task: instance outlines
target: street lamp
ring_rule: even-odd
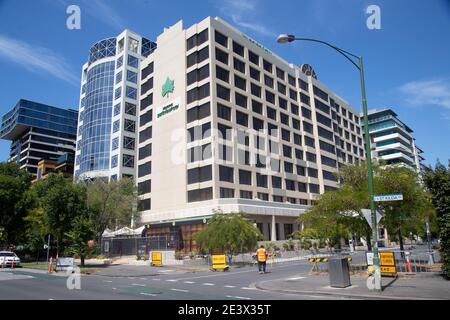
[[[360,76],[364,124],[365,144],[367,164],[368,174],[368,189],[370,202],[372,231],[372,241],[374,269],[374,291],[381,291],[381,278],[380,263],[378,255],[377,226],[377,222],[374,199],[373,176],[371,152],[370,139],[369,135],[368,122],[367,102],[366,98],[363,62],[362,57],[353,54],[326,42],[319,40],[308,38],[298,38],[294,35],[282,34],[276,39],[278,43],[283,44],[290,43],[294,41],[307,41],[320,43],[332,48],[341,54],[359,70]]]

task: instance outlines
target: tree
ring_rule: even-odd
[[[87,214],[83,213],[74,218],[73,222],[72,222],[70,231],[65,233],[68,240],[69,244],[65,252],[70,255],[79,255],[81,262],[81,267],[84,267],[85,263],[85,257],[89,254],[93,252],[93,248],[88,245],[88,241],[92,239],[95,234],[95,232],[92,221]]]
[[[14,162],[9,162],[5,163],[0,163],[0,205],[1,203],[0,217],[0,241],[6,241],[9,243],[16,243],[22,240],[24,234],[23,230],[25,223],[23,219],[26,215],[27,211],[31,206],[32,201],[31,200],[29,190],[32,178],[31,174],[25,170],[20,168],[18,164]]]
[[[38,182],[34,185],[34,190],[39,200],[39,206],[43,209],[44,215],[44,220],[48,230],[56,239],[57,247],[57,254],[59,254],[60,246],[64,247],[66,243],[65,238],[66,233],[70,231],[73,222],[76,217],[82,214],[87,210],[86,205],[86,187],[81,184],[73,184],[71,179],[65,177],[61,174],[49,174],[46,179]]]
[[[430,166],[425,172],[424,177],[425,184],[432,196],[432,202],[435,208],[437,216],[437,222],[439,230],[440,242],[440,251],[442,256],[443,264],[442,269],[445,275],[450,279],[450,160],[447,168],[442,164],[438,162],[433,170]]]
[[[45,243],[45,237],[48,233],[48,229],[45,221],[44,214],[44,210],[41,208],[32,208],[24,219],[26,223],[25,230],[25,249],[28,251],[37,253],[36,261],[39,259],[39,250],[43,248],[43,244]]]
[[[133,209],[137,201],[137,195],[136,188],[132,179],[124,178],[120,180],[108,182],[99,179],[92,183],[87,185],[87,204],[92,214],[92,220],[95,234],[100,244],[102,234],[106,228],[114,229],[130,225],[132,218],[137,221],[138,217]]]
[[[257,245],[257,241],[263,239],[263,237],[259,230],[249,221],[244,212],[224,214],[220,211],[215,213],[209,222],[207,228],[195,234],[194,239],[201,250],[205,250],[211,253],[220,253],[228,255],[230,263],[233,255],[254,250]]]

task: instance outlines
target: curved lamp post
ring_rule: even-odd
[[[374,291],[381,291],[381,278],[380,263],[378,255],[377,227],[377,223],[374,199],[373,176],[370,140],[368,125],[368,118],[367,103],[365,89],[365,84],[363,62],[362,57],[353,54],[337,47],[324,41],[308,38],[298,38],[294,35],[282,34],[277,38],[277,42],[281,44],[290,43],[294,41],[307,41],[320,43],[332,48],[341,54],[359,70],[360,76],[362,98],[362,102],[364,122],[365,146],[366,152],[366,157],[368,172],[368,189],[370,202],[372,229],[372,244],[374,268]]]

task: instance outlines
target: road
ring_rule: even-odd
[[[277,279],[291,279],[297,281],[309,276],[310,265],[306,260],[286,263],[279,263],[268,267],[268,274],[258,274],[256,267],[245,267],[233,269],[228,272],[213,272],[209,271],[195,272],[181,272],[169,267],[159,268],[129,266],[135,271],[128,273],[125,266],[119,273],[82,275],[80,281],[81,289],[69,290],[66,285],[67,277],[50,275],[43,273],[34,273],[26,269],[4,270],[0,272],[0,299],[73,300],[71,299],[92,300],[112,299],[116,300],[127,299],[172,300],[273,300],[281,299],[285,300],[300,299],[304,300],[319,299],[337,299],[332,297],[311,295],[278,293],[255,289],[254,284],[259,281]],[[144,268],[147,275],[135,276],[129,276],[129,274],[139,274],[136,268]]]

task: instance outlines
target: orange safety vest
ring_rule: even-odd
[[[267,257],[267,253],[266,249],[262,248],[258,248],[256,252],[258,261],[261,262],[265,262]]]

